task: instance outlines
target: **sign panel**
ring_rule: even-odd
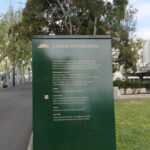
[[[114,111],[112,75],[111,40],[109,36],[52,36],[35,36],[33,39],[33,131],[34,135],[33,142],[34,150],[101,150],[115,150],[115,134]]]

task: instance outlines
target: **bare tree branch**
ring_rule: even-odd
[[[64,20],[65,25],[70,35],[71,34],[73,33],[73,27],[70,15],[71,13],[70,5],[71,1],[69,2],[66,0],[64,2],[64,6],[63,3],[60,2],[60,0],[57,0],[57,2],[59,5],[63,14]],[[67,9],[67,11],[66,11],[64,7],[68,8]],[[68,20],[68,24],[67,22]]]
[[[56,17],[60,18],[58,19],[63,21],[62,22],[65,26],[70,35],[74,34],[73,33],[74,31],[76,35],[79,31],[81,27],[81,26],[83,23],[87,18],[87,16],[88,12],[86,12],[83,14],[82,15],[80,22],[76,24],[76,26],[74,30],[72,19],[72,16],[74,16],[73,11],[76,7],[72,5],[72,0],[66,0],[60,1],[62,0],[56,0],[56,4],[57,3],[59,8],[60,8],[61,13],[62,11],[62,15]],[[50,2],[49,0],[46,0],[49,6],[52,11],[50,20],[53,21],[53,15],[57,9],[58,8],[54,9],[54,8]]]
[[[87,18],[87,16],[84,16],[84,17],[77,28],[75,34],[78,34],[79,30],[80,30],[81,26]]]

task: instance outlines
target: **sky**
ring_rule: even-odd
[[[136,16],[137,18],[137,32],[136,30],[137,37],[139,37],[145,39],[150,39],[150,0],[129,0],[130,4],[132,4],[138,11]],[[14,9],[16,10],[24,7],[27,0],[0,0],[0,13],[5,13],[8,9],[10,1],[12,1]]]
[[[6,0],[0,0],[0,13],[4,13],[8,10],[10,3],[10,1],[12,1],[11,2],[13,5],[14,10],[15,10],[19,9],[24,8],[25,4],[27,0]]]
[[[138,37],[142,37],[144,39],[150,39],[150,0],[130,0],[130,3],[133,4],[134,7],[138,10],[137,15],[137,33]]]

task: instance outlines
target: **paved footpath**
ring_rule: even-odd
[[[27,84],[19,87],[1,90],[0,91],[0,150],[27,150],[29,140],[31,135],[32,129],[32,95],[31,84]]]
[[[131,100],[129,99],[134,100],[136,100],[134,99],[139,100],[144,99],[142,100],[146,99],[150,99],[150,94],[134,94],[132,95],[120,95],[119,97],[115,97],[115,99],[120,100]]]

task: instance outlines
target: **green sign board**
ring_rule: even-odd
[[[34,150],[115,150],[115,126],[113,93],[112,76],[112,66],[111,43],[111,38],[108,36],[34,36],[33,39],[33,135],[34,133],[33,142]]]

